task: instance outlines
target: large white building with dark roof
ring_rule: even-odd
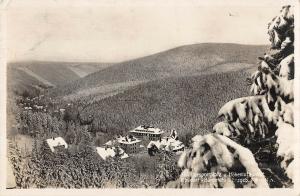
[[[143,140],[154,141],[159,140],[164,132],[160,129],[159,128],[155,128],[152,126],[151,126],[142,125],[130,131],[129,132],[137,138]]]

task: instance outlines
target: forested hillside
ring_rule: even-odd
[[[131,82],[140,83],[171,77],[178,77],[196,75],[201,75],[204,73],[208,73],[215,72],[214,67],[221,66],[223,71],[230,71],[247,69],[257,62],[257,56],[266,50],[266,46],[257,46],[233,44],[204,43],[204,44],[187,45],[170,50],[145,57],[120,63],[89,75],[83,78],[52,91],[52,95],[59,96],[74,95],[74,97],[82,91],[90,90],[93,95],[95,88],[108,85],[112,88],[117,89],[114,85],[119,86],[123,86],[122,91],[127,89],[132,86]],[[234,64],[234,70],[230,68],[232,63]]]
[[[179,77],[154,81],[138,85],[129,90],[93,103],[80,112],[81,117],[88,119],[88,116],[93,115],[93,131],[97,132],[112,133],[117,134],[124,133],[140,124],[149,124],[167,130],[174,129],[178,130],[180,136],[185,137],[188,135],[199,133],[207,133],[216,121],[217,117],[216,113],[222,105],[236,96],[246,96],[248,91],[246,78],[251,76],[248,72],[240,71],[230,73],[218,73],[200,76]]]

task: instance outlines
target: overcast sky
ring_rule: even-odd
[[[261,3],[257,6],[250,5],[246,6],[226,4],[215,6],[210,6],[203,4],[185,4],[181,5],[172,3],[168,4],[140,4],[136,3],[130,4],[92,4],[91,1],[81,6],[67,6],[70,0],[45,0],[41,3],[36,2],[33,7],[18,1],[13,1],[8,5],[7,20],[7,47],[8,61],[38,60],[49,61],[86,61],[109,62],[117,62],[151,54],[182,45],[206,42],[216,42],[250,44],[269,44],[267,33],[267,24],[281,10],[281,4],[276,3],[268,5]]]

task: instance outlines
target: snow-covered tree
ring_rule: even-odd
[[[294,15],[292,6],[284,6],[280,11],[279,15],[273,18],[268,27],[268,32],[271,44],[271,48],[263,57],[259,57],[259,61],[258,69],[248,81],[251,86],[250,91],[252,95],[248,97],[244,97],[233,100],[225,104],[218,113],[218,117],[223,118],[223,121],[216,124],[213,128],[213,133],[204,136],[198,135],[193,138],[193,145],[192,149],[186,150],[179,159],[178,164],[183,170],[180,177],[177,181],[168,183],[168,187],[213,187],[217,188],[226,187],[292,187],[294,178],[293,174],[294,168],[295,132],[293,115],[294,97]]]

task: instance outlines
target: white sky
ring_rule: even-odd
[[[215,42],[251,44],[268,44],[267,25],[274,16],[279,13],[282,4],[276,1],[272,4],[268,4],[263,1],[256,6],[251,5],[245,6],[222,3],[218,6],[209,6],[204,3],[166,3],[162,4],[154,3],[134,3],[130,4],[120,3],[91,3],[91,1],[47,0],[40,1],[31,0],[35,3],[30,6],[22,1],[13,1],[8,5],[7,20],[7,61],[35,60],[52,61],[83,61],[116,62],[148,55],[182,45],[205,42]],[[135,0],[125,0],[129,2]],[[82,2],[77,4],[73,2]]]

